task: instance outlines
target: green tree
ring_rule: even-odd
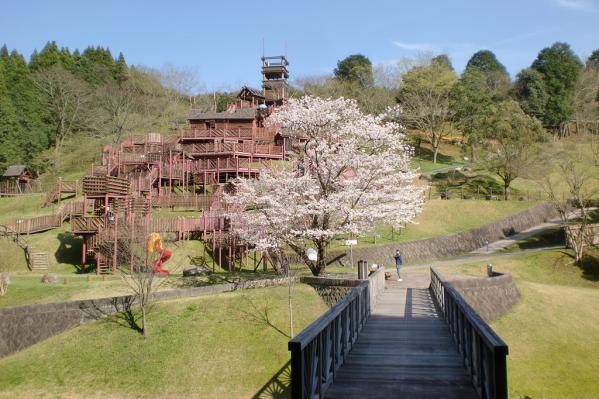
[[[589,58],[588,57],[587,64],[590,63],[595,69],[599,70],[599,49],[595,50],[594,50]]]
[[[47,43],[45,47],[40,52],[34,51],[31,57],[30,65],[31,71],[44,70],[56,65],[60,65],[68,69],[72,68],[74,61],[68,50],[63,48],[61,51],[56,42],[52,41]]]
[[[509,198],[509,188],[514,179],[520,176],[530,167],[536,147],[536,143],[543,139],[544,133],[542,126],[537,119],[526,114],[515,100],[508,100],[492,105],[486,124],[486,133],[490,137],[487,158],[487,168],[499,176],[503,180],[505,200]]]
[[[4,51],[0,56],[0,60],[4,66],[7,91],[15,110],[19,126],[20,134],[15,139],[15,143],[19,149],[19,162],[31,165],[33,158],[43,150],[47,148],[48,142],[48,129],[45,120],[47,115],[39,100],[40,95],[30,78],[30,72],[24,57],[16,51],[12,51],[8,56]]]
[[[84,50],[81,56],[77,70],[74,72],[76,76],[84,80],[94,86],[98,86],[114,79],[114,73],[116,69],[116,64],[110,50],[99,46],[95,47],[90,46]]]
[[[582,65],[579,59],[573,52],[568,44],[559,42],[540,51],[536,59],[532,64],[532,68],[540,73],[543,77],[547,94],[547,101],[543,118],[543,122],[547,127],[559,128],[563,131],[564,123],[570,120],[574,111],[573,100],[576,82],[581,71]]]
[[[18,136],[19,130],[19,126],[15,110],[9,95],[7,88],[3,63],[0,63],[0,170],[5,170],[7,166],[13,163],[18,159],[17,150],[15,147],[14,139]]]
[[[373,87],[373,81],[372,63],[368,58],[360,54],[354,54],[356,55],[351,55],[342,60],[337,62],[337,67],[334,71],[335,78],[342,81],[357,82],[362,87]]]
[[[453,116],[456,127],[461,131],[467,144],[470,149],[470,157],[473,162],[477,160],[477,152],[484,143],[486,138],[485,129],[486,120],[489,116],[494,100],[492,93],[488,88],[486,74],[475,69],[465,71],[450,93],[450,105],[453,112]]]
[[[403,84],[397,99],[402,109],[403,120],[409,128],[421,130],[433,149],[433,162],[436,164],[439,146],[443,137],[449,133],[447,125],[451,118],[450,99],[450,93],[457,80],[457,75],[445,65],[438,63],[433,63],[427,66],[416,67],[408,71],[403,77]]]
[[[498,61],[495,55],[492,51],[488,50],[480,50],[473,55],[469,60],[466,66],[465,70],[477,69],[484,72],[499,72],[508,76],[505,66]]]
[[[527,68],[518,73],[512,91],[513,96],[519,103],[524,112],[541,120],[542,120],[545,114],[545,108],[548,100],[548,96],[543,77],[539,72],[531,68]]]
[[[450,59],[449,60],[449,56],[445,54],[441,54],[441,55],[436,56],[431,59],[431,64],[438,64],[441,66],[451,70],[454,71],[454,69]]]

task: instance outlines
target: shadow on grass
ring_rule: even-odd
[[[135,302],[135,297],[129,294],[128,296],[124,296],[112,298],[109,304],[101,301],[97,303],[92,301],[92,306],[80,309],[83,311],[91,318],[97,320],[101,319],[119,326],[131,329],[141,334],[144,332],[139,322],[141,315],[139,315],[132,309]],[[149,314],[152,310],[152,304],[148,309]]]
[[[55,258],[58,263],[73,265],[76,269],[76,273],[80,274],[91,272],[96,266],[91,264],[83,265],[81,263],[81,258],[83,239],[80,237],[73,236],[70,232],[63,232],[56,235],[60,244],[54,254]]]
[[[278,333],[289,339],[292,337],[288,334],[272,323],[270,319],[269,310],[269,303],[268,299],[259,306],[253,301],[249,297],[242,295],[247,303],[251,306],[247,310],[241,309],[238,310],[241,312],[241,319],[242,319],[258,326],[266,326],[271,328]]]
[[[580,263],[578,266],[582,271],[584,278],[590,281],[599,281],[599,249],[595,248],[586,251],[582,258]]]
[[[265,384],[260,389],[251,399],[287,399],[291,397],[291,366],[289,360],[285,365],[284,364],[278,372]]]
[[[522,250],[529,249],[534,249],[559,245],[563,245],[565,241],[565,236],[564,232],[560,227],[555,229],[550,229],[542,233],[535,236],[530,237],[523,241],[519,242],[514,245],[518,248]]]
[[[428,161],[432,162],[434,153],[431,149],[424,147],[418,147],[415,149],[416,153],[416,160],[421,160]],[[443,163],[449,164],[455,161],[453,157],[444,154],[439,151],[437,154],[437,164],[445,164]]]
[[[563,255],[567,257],[571,260],[572,264],[580,269],[582,273],[582,277],[587,280],[595,282],[599,280],[599,248],[595,247],[591,247],[586,249],[579,264],[574,263],[574,255],[570,252],[566,250],[560,251]]]

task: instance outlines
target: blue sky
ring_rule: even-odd
[[[513,75],[533,61],[539,50],[557,41],[569,42],[578,56],[587,56],[599,46],[599,0],[515,0],[489,1],[481,0],[355,1],[351,0],[261,1],[215,0],[210,1],[68,0],[39,1],[23,0],[4,0],[0,8],[0,42],[19,51],[28,57],[35,48],[40,49],[49,39],[72,49],[95,45],[107,46],[116,54],[123,51],[129,64],[141,64],[157,68],[169,63],[197,71],[207,90],[236,88],[243,84],[259,86],[259,67],[263,38],[267,55],[278,55],[287,49],[292,77],[301,77],[332,72],[338,60],[350,54],[363,53],[375,63],[390,62],[426,51],[449,54],[456,68],[461,70],[471,55],[479,49],[491,49]]]

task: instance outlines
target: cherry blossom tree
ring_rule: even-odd
[[[232,193],[225,195],[225,200],[238,209],[246,210],[232,218],[233,225],[243,239],[261,249],[290,249],[300,257],[316,276],[325,270],[327,249],[334,238],[345,234],[362,235],[372,231],[378,222],[400,227],[412,221],[423,206],[423,188],[413,184],[416,175],[410,166],[411,147],[403,143],[404,135],[400,125],[386,122],[383,116],[363,115],[354,100],[341,98],[333,100],[306,96],[298,100],[293,99],[285,106],[278,109],[268,118],[267,124],[281,127],[283,132],[304,139],[303,149],[292,155],[290,161],[269,170],[262,170],[258,179],[236,179]],[[307,255],[308,248],[316,249],[316,259]]]

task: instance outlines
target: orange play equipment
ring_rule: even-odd
[[[162,239],[158,233],[152,233],[149,238],[148,249],[150,254],[155,253],[161,256],[154,264],[153,271],[156,273],[170,275],[168,269],[163,268],[163,264],[171,258],[172,254],[171,250],[167,248],[163,248],[162,243]]]

